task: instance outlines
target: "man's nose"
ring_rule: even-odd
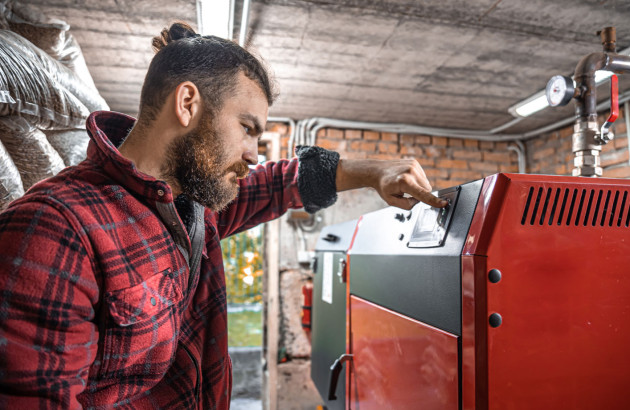
[[[258,143],[256,139],[253,143],[248,144],[244,153],[242,157],[245,162],[249,165],[253,166],[258,164]]]

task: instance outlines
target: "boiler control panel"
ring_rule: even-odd
[[[461,188],[459,185],[440,192],[439,197],[448,201],[448,205],[443,208],[436,208],[424,203],[420,203],[416,205],[418,215],[407,246],[411,248],[425,248],[442,246],[449,228],[450,224],[457,202]]]
[[[399,208],[389,207],[363,215],[354,234],[354,240],[348,252],[349,264],[349,282],[350,294],[455,335],[461,335],[461,256],[484,180],[479,180],[432,192],[436,196],[450,202],[446,208],[435,208],[423,203],[418,203],[409,211],[403,211]]]

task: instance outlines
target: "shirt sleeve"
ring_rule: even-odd
[[[82,228],[77,229],[52,205],[40,202],[27,202],[11,207],[0,215],[0,290],[2,294],[0,305],[0,408],[37,408],[42,409],[59,408],[68,409],[81,408],[77,396],[85,389],[89,368],[93,361],[97,350],[98,332],[93,322],[95,314],[93,307],[98,299],[98,292],[89,255],[81,239]]]
[[[248,176],[240,181],[240,187],[238,196],[225,210],[218,213],[217,225],[219,236],[223,238],[276,218],[285,213],[288,209],[304,207],[307,212],[313,213],[334,203],[337,199],[335,182],[337,165],[339,160],[339,154],[319,147],[298,147],[296,150],[297,158],[275,162],[269,162],[252,170]]]

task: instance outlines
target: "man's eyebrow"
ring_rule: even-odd
[[[257,117],[251,114],[242,114],[240,117],[245,120],[251,121],[252,122],[255,134],[253,135],[260,135],[262,134],[264,130],[260,122]]]

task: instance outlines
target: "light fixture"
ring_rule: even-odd
[[[515,117],[526,117],[531,115],[549,106],[546,97],[545,90],[543,90],[538,92],[524,100],[508,108],[508,112]]]
[[[197,0],[197,16],[198,30],[201,35],[212,35],[230,40],[232,36],[234,10],[234,0]]]
[[[603,82],[609,78],[613,75],[613,72],[605,70],[599,70],[595,72],[595,81],[598,85]]]
[[[508,108],[508,112],[514,116],[522,118],[527,117],[549,106],[545,94],[545,90],[542,90]],[[598,85],[604,82],[612,76],[614,72],[603,70],[599,70],[595,72],[595,83]],[[625,55],[630,55],[630,48],[627,48],[618,53]]]

